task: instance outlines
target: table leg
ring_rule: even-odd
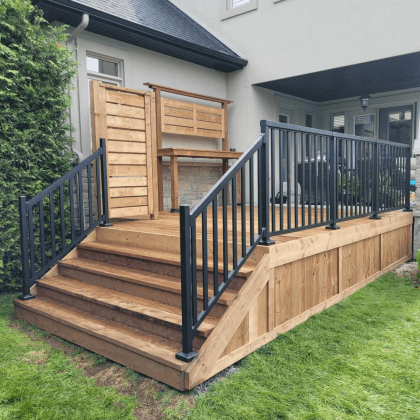
[[[171,156],[171,212],[179,212],[178,187],[178,158],[175,156]]]

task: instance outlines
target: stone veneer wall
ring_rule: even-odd
[[[222,175],[222,165],[218,163],[188,162],[179,162],[178,182],[179,190],[179,205],[189,205],[192,209],[220,178]],[[163,179],[164,201],[164,210],[171,210],[171,176],[169,162],[163,162]]]

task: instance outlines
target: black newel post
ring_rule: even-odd
[[[192,278],[191,255],[191,219],[189,206],[180,206],[180,225],[181,267],[181,288],[182,310],[182,351],[176,354],[176,358],[183,361],[188,362],[192,361],[198,352],[193,351],[193,337],[194,339],[192,320]]]
[[[30,300],[36,297],[30,293],[30,288],[29,267],[28,244],[28,236],[27,215],[26,196],[21,196],[19,199],[20,230],[21,240],[21,252],[22,274],[22,290],[23,294],[19,296],[19,300]]]
[[[372,164],[372,209],[373,213],[370,219],[374,219],[377,220],[382,218],[379,215],[379,162],[378,143],[376,142],[372,144],[373,149]]]
[[[103,210],[104,214],[103,217],[103,221],[101,224],[102,227],[109,227],[113,226],[109,219],[108,191],[108,184],[107,165],[106,142],[104,138],[100,138],[100,146],[102,150],[101,157],[101,168],[102,188]]]
[[[328,156],[329,160],[329,171],[328,169],[329,179],[330,201],[330,225],[327,226],[326,229],[336,230],[340,228],[337,224],[338,212],[338,202],[337,198],[338,192],[338,181],[337,148],[337,137],[333,136],[329,140],[330,144],[329,151],[330,155]]]
[[[267,126],[265,119],[260,122],[261,129],[261,133],[264,134],[261,150],[259,154],[260,161],[259,164],[260,175],[259,180],[259,190],[261,190],[260,199],[258,204],[259,206],[259,214],[261,211],[261,224],[263,235],[261,241],[261,245],[273,245],[274,241],[270,240],[269,211],[270,180],[269,177],[269,129]],[[273,206],[276,204],[273,196]]]
[[[405,212],[411,212],[413,211],[410,206],[410,188],[411,168],[411,147],[408,147],[406,150],[407,155],[406,156],[407,161],[406,166],[406,180],[405,193],[406,199],[405,197],[406,205]]]

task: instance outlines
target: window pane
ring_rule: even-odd
[[[343,114],[337,114],[332,116],[332,131],[340,133],[344,133],[345,131],[345,115]]]
[[[313,128],[313,116],[310,114],[306,114],[306,127],[311,128]]]
[[[87,57],[87,70],[90,71],[109,75],[113,76],[118,77],[118,63],[113,62],[92,57]]]
[[[231,4],[230,2],[231,8],[233,8],[246,4],[250,2],[250,0],[231,0]]]
[[[375,137],[375,115],[362,115],[354,117],[354,134],[358,136],[373,138]]]
[[[288,123],[288,117],[289,116],[280,114],[279,117],[279,122],[282,123]]]
[[[412,131],[412,115],[411,111],[401,111],[399,112],[392,112],[389,114],[389,118],[388,122],[389,126],[389,141],[394,142],[409,144],[411,143]]]

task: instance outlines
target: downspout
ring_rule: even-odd
[[[81,34],[87,27],[89,23],[89,15],[83,12],[82,18],[80,23],[73,31],[70,35],[67,40],[67,46],[70,48],[74,40],[74,48],[73,48],[76,52],[76,60],[77,58],[77,49],[76,47],[77,43],[77,39]],[[77,96],[78,105],[77,106],[77,111],[79,115],[78,122],[78,128],[80,139],[80,151],[73,147],[72,146],[73,153],[77,156],[75,161],[81,162],[83,159],[83,149],[81,133],[80,118],[80,108],[79,97]],[[79,79],[77,74],[76,77],[77,91],[78,89]],[[71,126],[72,114],[73,113],[69,112],[69,120]]]
[[[87,27],[89,23],[89,15],[85,13],[82,15],[82,19],[80,23],[74,30],[70,35],[67,42],[71,42],[81,34]]]

